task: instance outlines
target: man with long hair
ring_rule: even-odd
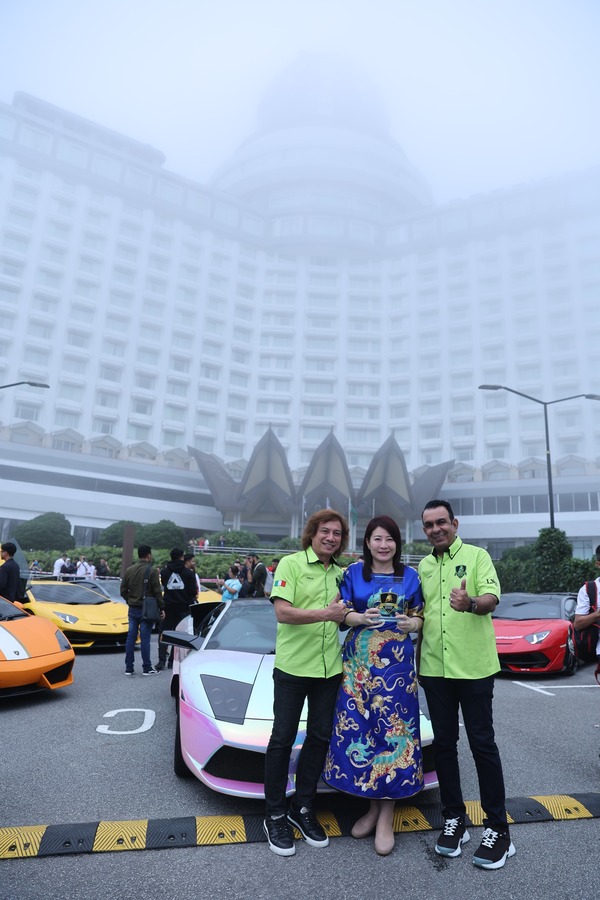
[[[327,847],[329,840],[312,809],[332,730],[334,708],[341,677],[342,665],[338,626],[344,619],[345,606],[339,597],[339,585],[343,572],[334,559],[346,549],[349,531],[345,518],[335,510],[323,509],[308,518],[302,537],[302,550],[282,559],[278,566],[271,596],[278,624],[274,668],[274,722],[265,760],[265,785],[266,815],[264,829],[271,850],[282,857],[295,854],[292,826],[297,828],[306,842],[312,847]],[[289,762],[305,700],[308,704],[307,729],[296,772],[296,792],[288,810],[286,796]]]

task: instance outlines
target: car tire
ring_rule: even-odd
[[[576,672],[578,664],[578,661],[576,653],[574,637],[571,631],[569,631],[567,639],[567,644],[563,666],[563,673],[569,676],[573,676]]]
[[[174,749],[173,765],[175,775],[181,778],[188,778],[192,775],[185,762],[182,754],[181,745],[180,720],[179,706],[179,702],[177,702],[177,710]]]

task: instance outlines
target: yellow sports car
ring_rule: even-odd
[[[85,587],[77,583],[35,580],[28,585],[23,603],[27,611],[50,620],[65,633],[74,648],[124,647],[128,630],[128,609],[125,604],[116,602],[98,592]]]
[[[57,689],[71,684],[74,652],[66,636],[52,623],[29,615],[18,605],[0,597],[0,698],[49,689]]]

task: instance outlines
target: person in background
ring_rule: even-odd
[[[190,605],[195,602],[197,594],[197,586],[193,571],[185,565],[184,553],[183,549],[175,548],[170,551],[170,561],[161,569],[160,578],[163,589],[163,595],[165,610],[165,615],[161,623],[161,631],[176,629],[178,624],[189,612]],[[169,651],[174,649],[163,642],[159,636],[159,649],[157,670],[161,671],[166,668]],[[168,665],[172,669],[172,658]]]
[[[244,562],[239,567],[238,576],[242,586],[239,593],[239,598],[244,598],[251,595],[252,583],[249,576],[250,576],[252,567],[252,558],[248,555],[244,558]]]
[[[234,563],[228,568],[227,578],[222,583],[221,592],[224,600],[228,600],[237,599],[242,586],[242,584],[238,577],[238,568]]]
[[[202,590],[201,585],[200,579],[197,573],[196,569],[196,565],[195,554],[192,552],[188,552],[184,554],[184,563],[187,569],[188,569],[193,573],[196,584],[196,602],[198,599],[198,597]]]
[[[265,592],[264,588],[267,576],[267,570],[266,566],[260,559],[256,553],[250,553],[249,558],[251,566],[248,576],[249,585],[248,596],[253,597],[265,597]]]
[[[125,658],[125,676],[134,675],[134,650],[138,635],[140,635],[143,675],[158,675],[158,670],[152,666],[150,654],[150,640],[153,624],[142,619],[142,603],[146,592],[157,598],[161,611],[161,619],[164,618],[164,604],[159,575],[152,563],[152,551],[149,545],[139,545],[138,550],[138,561],[127,568],[120,586],[121,595],[128,605],[129,630],[126,641]]]
[[[19,599],[20,567],[14,559],[17,549],[16,545],[12,542],[6,542],[1,545],[0,556],[4,563],[0,567],[0,595],[6,599],[12,601]]]
[[[68,559],[67,553],[65,552],[57,559],[55,561],[53,565],[53,577],[58,578],[62,573],[62,568],[66,563]]]
[[[580,589],[578,593],[574,622],[574,626],[578,631],[583,630],[591,626],[595,626],[597,630],[596,659],[600,662],[600,605],[598,601],[600,589],[600,576],[592,582],[586,582]],[[595,548],[595,565],[600,570],[600,544]]]
[[[280,562],[271,598],[278,623],[273,677],[274,683],[274,720],[265,760],[265,789],[266,815],[263,825],[270,850],[281,857],[295,854],[292,826],[298,829],[306,842],[312,847],[326,847],[330,840],[315,815],[313,806],[332,730],[334,708],[342,671],[341,650],[338,629],[346,611],[337,589],[343,573],[334,557],[347,547],[349,531],[345,518],[335,510],[325,509],[313,514],[306,523],[302,537],[302,550],[286,557]],[[297,766],[295,792],[288,809],[286,794],[290,758],[305,700],[308,705],[307,729]]]
[[[482,869],[498,869],[515,854],[507,819],[503,772],[493,726],[493,695],[495,674],[500,670],[491,615],[500,600],[500,585],[492,560],[485,549],[463,543],[458,534],[458,523],[449,502],[434,499],[426,504],[422,514],[423,530],[434,550],[418,564],[425,606],[419,668],[419,680],[425,692],[434,735],[433,746],[445,824],[435,846],[436,854],[449,857],[460,857],[462,847],[470,838],[465,822],[466,809],[462,793],[458,758],[459,714],[461,710],[470,749],[476,765],[482,807],[485,815],[483,836],[472,862]]]
[[[80,577],[89,578],[91,574],[90,571],[90,567],[85,557],[83,556],[77,562],[76,576]]]
[[[96,566],[96,571],[97,577],[102,578],[110,576],[110,567],[107,562],[106,558],[101,558],[97,567]]]

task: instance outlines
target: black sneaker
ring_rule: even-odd
[[[134,675],[134,671],[132,670],[126,670],[125,673],[126,676],[132,676]]]
[[[278,855],[285,856],[291,856],[295,854],[295,847],[292,832],[285,815],[277,817],[267,817],[263,822],[263,829],[266,835],[270,849]]]
[[[486,869],[497,869],[503,867],[507,858],[512,857],[516,852],[515,848],[510,838],[508,830],[501,831],[497,831],[488,826],[485,830],[480,844],[474,855],[473,860],[474,865]]]
[[[435,848],[435,852],[442,856],[457,857],[461,855],[461,845],[470,840],[470,835],[464,823],[463,817],[445,818],[443,829],[438,838]]]
[[[151,667],[148,669],[143,671],[143,673],[142,673],[144,676],[155,675],[159,673],[157,669],[153,667]]]
[[[329,838],[318,821],[314,812],[306,807],[302,807],[301,811],[289,810],[287,818],[290,824],[297,828],[305,841],[311,846],[320,848],[329,846]]]
[[[156,670],[158,671],[162,671],[164,670],[166,666],[164,662],[160,661],[159,661],[156,666]]]

